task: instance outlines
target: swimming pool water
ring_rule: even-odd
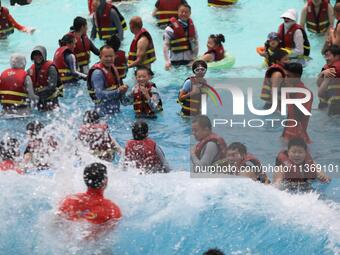
[[[24,128],[28,121],[37,118],[48,124],[49,130],[63,141],[61,152],[53,161],[57,169],[55,177],[19,176],[13,173],[0,173],[0,219],[4,222],[0,226],[0,254],[200,254],[209,247],[219,247],[228,254],[340,254],[340,208],[339,181],[335,178],[331,184],[319,186],[320,194],[314,193],[293,195],[246,180],[236,179],[191,179],[188,173],[190,130],[189,121],[178,117],[179,106],[175,103],[178,91],[185,78],[191,74],[190,69],[182,68],[165,73],[162,52],[162,31],[157,28],[151,14],[155,0],[142,0],[118,6],[127,20],[134,15],[142,15],[146,27],[153,35],[158,60],[153,66],[155,74],[154,81],[160,89],[164,105],[164,111],[157,120],[149,120],[150,136],[157,141],[164,150],[171,166],[175,171],[167,175],[141,176],[132,169],[126,172],[122,171],[115,165],[110,167],[109,184],[106,195],[122,207],[124,217],[115,230],[103,240],[93,243],[79,240],[87,226],[72,224],[65,226],[66,231],[57,231],[53,223],[54,215],[58,202],[66,195],[84,190],[82,179],[82,170],[85,164],[94,161],[85,151],[81,153],[83,163],[77,163],[79,159],[73,154],[75,137],[84,111],[93,107],[83,84],[68,90],[58,113],[36,113],[33,118],[10,120],[0,119],[1,136],[7,134],[19,137],[24,141]],[[206,49],[206,40],[211,33],[222,33],[227,37],[225,46],[236,58],[236,64],[233,69],[225,71],[208,71],[207,79],[263,78],[262,59],[256,53],[255,48],[263,43],[268,32],[276,30],[280,22],[279,15],[289,8],[301,9],[305,1],[293,1],[241,0],[233,7],[226,9],[208,8],[205,0],[189,0],[193,10],[192,17],[198,29],[201,55]],[[85,0],[60,0],[56,1],[34,0],[32,5],[9,7],[10,11],[19,23],[38,28],[33,37],[17,32],[5,41],[0,41],[0,70],[7,68],[9,56],[15,52],[23,52],[29,60],[30,50],[40,43],[47,47],[49,59],[53,57],[58,41],[71,25],[74,17],[78,15],[87,17],[87,5]],[[330,118],[324,113],[314,110],[308,132],[313,140],[312,151],[317,160],[327,162],[338,162],[340,153],[339,144],[339,118]],[[241,141],[265,163],[273,162],[280,145],[279,137],[282,130],[267,132],[259,130],[228,129],[225,133],[227,142]],[[131,136],[130,127],[134,120],[134,115],[131,107],[122,107],[122,114],[108,120],[111,133],[122,146]],[[314,77],[324,64],[320,51],[323,43],[323,37],[310,35],[313,60],[305,70],[304,78]],[[126,52],[133,37],[127,30],[122,47]],[[130,71],[126,83],[131,87],[134,81]],[[92,63],[96,63],[96,57],[92,55]],[[9,6],[6,1],[2,1],[4,6]],[[97,47],[102,44],[96,40]],[[313,92],[317,89],[311,85]]]

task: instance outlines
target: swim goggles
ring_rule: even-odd
[[[195,74],[200,73],[206,73],[207,69],[201,66],[200,66],[196,68],[195,67],[194,72]]]

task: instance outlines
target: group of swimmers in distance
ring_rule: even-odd
[[[132,17],[128,25],[117,7],[111,1],[99,0],[88,0],[92,21],[92,30],[89,38],[87,19],[76,16],[70,29],[60,40],[52,61],[47,59],[47,52],[45,46],[37,46],[31,52],[32,66],[26,71],[26,57],[20,54],[12,54],[10,61],[10,67],[2,72],[0,78],[0,100],[4,115],[30,115],[33,103],[41,112],[52,111],[59,108],[59,102],[70,87],[82,80],[86,81],[89,96],[93,102],[94,109],[84,112],[83,125],[79,128],[78,141],[102,161],[112,162],[118,153],[124,157],[125,165],[131,164],[147,173],[167,173],[171,171],[162,149],[148,135],[148,124],[142,120],[136,121],[132,127],[132,139],[127,142],[123,150],[110,134],[107,124],[101,121],[101,117],[120,113],[120,105],[132,105],[136,118],[156,118],[158,113],[162,111],[164,106],[156,84],[152,82],[153,73],[152,66],[157,58],[152,36],[143,26],[142,18],[137,16]],[[188,66],[192,68],[193,75],[184,80],[177,99],[181,107],[181,116],[192,117],[192,133],[198,143],[190,151],[193,166],[206,166],[227,167],[227,174],[246,177],[259,182],[292,189],[309,186],[312,179],[327,183],[331,179],[320,171],[309,171],[316,167],[307,146],[311,141],[307,133],[309,118],[292,105],[288,106],[288,118],[296,121],[298,126],[284,128],[282,136],[288,143],[287,149],[279,152],[276,158],[277,171],[271,181],[263,170],[260,161],[253,155],[248,152],[246,146],[238,141],[227,145],[223,138],[213,132],[209,118],[201,115],[201,96],[209,85],[204,77],[208,69],[208,63],[221,61],[227,57],[223,45],[225,38],[223,34],[211,34],[207,42],[207,51],[199,58],[198,32],[191,17],[191,6],[184,0],[157,0],[153,14],[157,21],[160,29],[164,29],[163,40],[163,53],[166,70],[180,66]],[[273,90],[285,87],[296,87],[308,90],[301,80],[304,66],[308,64],[311,47],[304,26],[311,32],[327,34],[323,53],[327,62],[320,72],[317,83],[320,109],[327,109],[329,115],[340,115],[340,88],[335,84],[340,75],[340,27],[333,28],[334,15],[340,21],[340,2],[333,9],[327,1],[317,0],[308,0],[302,12],[300,24],[296,10],[290,9],[281,15],[283,22],[279,27],[277,32],[270,32],[264,46],[256,48],[259,55],[265,58],[266,71],[261,93],[265,109],[273,108]],[[105,165],[97,162],[86,166],[84,173],[84,181],[89,190],[85,192],[66,198],[59,207],[59,214],[70,220],[85,220],[94,224],[100,224],[121,218],[122,214],[118,206],[104,198],[103,194],[107,184],[107,170]],[[23,159],[19,161],[20,153],[20,143],[16,138],[6,137],[0,143],[0,171],[14,170],[19,174],[25,174],[31,169],[43,170],[51,168],[49,158],[58,148],[59,141],[45,132],[44,124],[35,121],[27,124],[27,145]],[[8,9],[2,6],[0,1],[0,39],[7,39],[16,29],[31,34],[36,30],[19,25],[9,13]],[[127,54],[120,47],[124,36],[124,32],[128,27],[134,36]],[[136,81],[128,93],[128,87],[123,81],[132,67]],[[220,6],[231,2],[216,0],[208,0],[209,6]],[[90,58],[91,52],[99,57],[99,61],[90,67]],[[103,41],[103,46],[98,49],[92,41],[96,38]],[[311,112],[313,97],[303,106]],[[248,166],[254,166],[256,171],[248,172],[241,169]],[[290,93],[289,98],[300,98],[299,93]],[[223,254],[216,250],[212,250],[211,254]],[[318,17],[312,14],[321,13]],[[85,214],[78,213],[86,210]]]

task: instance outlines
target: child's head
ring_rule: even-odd
[[[279,64],[283,66],[288,63],[289,63],[289,59],[288,54],[287,52],[281,49],[278,49],[271,55],[269,59],[270,61],[270,63]]]
[[[106,41],[106,45],[107,45],[113,48],[116,53],[119,49],[121,45],[121,42],[119,38],[115,33],[114,35],[113,35]]]
[[[144,86],[149,82],[153,75],[153,72],[148,68],[144,66],[139,66],[141,67],[137,67],[134,74],[135,74],[135,77],[138,84]]]
[[[209,36],[207,44],[207,48],[210,50],[215,48],[219,46],[221,46],[223,45],[221,44],[225,42],[225,38],[223,34],[217,34],[215,35],[213,34]]]
[[[268,34],[267,38],[267,42],[266,42],[269,47],[274,50],[278,48],[280,44],[280,40],[278,34],[276,32],[272,32]]]
[[[229,163],[234,165],[239,164],[244,160],[245,156],[247,153],[247,149],[245,145],[241,143],[237,142],[231,143],[228,147],[226,155],[226,158]]]
[[[198,77],[204,77],[206,73],[208,67],[206,62],[202,60],[198,60],[194,62],[192,66],[192,70],[194,74]]]
[[[288,144],[288,157],[294,164],[299,165],[303,164],[306,158],[307,154],[307,145],[303,139],[301,138],[295,138],[291,140],[290,140]]]
[[[188,21],[191,15],[191,6],[186,3],[182,3],[178,8],[178,16],[180,20],[181,18],[181,20],[186,22],[187,21]]]
[[[285,69],[287,76],[287,78],[297,79],[301,78],[303,71],[303,67],[301,63],[287,63],[289,64],[285,64]]]

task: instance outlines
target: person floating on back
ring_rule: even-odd
[[[316,171],[318,170],[317,166],[308,152],[306,144],[302,138],[295,138],[288,142],[288,150],[281,151],[278,155],[276,159],[276,166],[279,166],[280,171],[275,172],[273,176],[273,185],[279,188],[286,188],[290,190],[310,189],[310,182],[314,180],[318,180],[324,183],[328,183],[332,180],[320,169],[322,171]]]
[[[44,111],[48,111],[56,109],[59,106],[58,99],[62,92],[62,85],[57,68],[52,61],[47,60],[47,52],[45,46],[35,46],[31,53],[31,59],[33,63],[27,71],[32,80],[34,89],[34,93],[39,96],[39,100],[37,106],[39,110]]]
[[[128,141],[125,148],[125,161],[126,165],[133,163],[135,167],[142,170],[146,173],[167,173],[171,171],[167,161],[166,161],[164,153],[160,147],[152,139],[148,138],[148,126],[146,122],[142,121],[138,121],[133,124],[132,131],[133,139]]]
[[[127,96],[129,102],[127,103],[133,104],[135,115],[138,118],[142,117],[147,118],[157,118],[156,113],[163,111],[162,105],[162,101],[160,95],[156,86],[153,82],[150,81],[151,77],[153,74],[151,70],[146,67],[138,67],[135,71],[135,77],[137,82],[130,92]]]
[[[10,34],[14,33],[14,29],[19,29],[17,30],[30,34],[32,34],[36,31],[34,30],[36,29],[23,26],[17,23],[13,17],[11,15],[6,7],[3,7],[0,0],[0,39],[6,39]]]
[[[60,203],[58,211],[59,216],[71,221],[85,221],[95,225],[104,224],[110,225],[110,223],[115,223],[122,218],[122,214],[120,208],[110,200],[104,197],[104,190],[106,189],[108,181],[106,166],[100,163],[93,163],[85,167],[83,175],[84,181],[87,187],[87,191],[83,193],[79,193],[68,196]]]
[[[9,137],[5,137],[0,143],[0,172],[3,171],[15,171],[19,174],[23,174],[24,172],[17,161],[17,159],[20,155],[19,145],[19,141],[17,139]]]
[[[93,111],[86,111],[83,118],[83,125],[80,127],[78,137],[79,140],[82,141],[83,145],[89,148],[91,153],[95,155],[99,158],[103,160],[109,161],[109,162],[114,160],[116,152],[120,151],[119,150],[116,143],[109,133],[108,126],[106,123],[100,123],[100,117],[97,112],[92,110]]]
[[[206,62],[211,62],[223,60],[225,57],[225,51],[223,45],[223,44],[225,41],[224,35],[220,34],[216,34],[218,35],[210,35],[208,39],[207,45],[208,51],[205,53],[204,54],[201,59],[202,60]]]

